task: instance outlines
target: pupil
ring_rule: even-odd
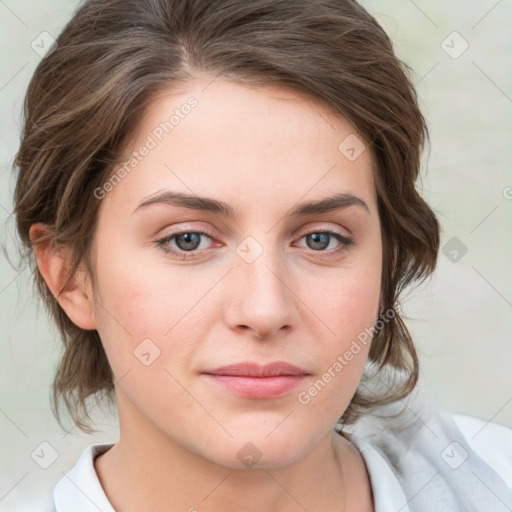
[[[195,249],[199,246],[200,242],[200,235],[197,233],[184,233],[178,237],[176,242],[179,248],[183,250],[187,251]],[[184,241],[184,244],[179,242]]]
[[[308,243],[310,240],[313,244],[313,247],[309,247],[317,250],[321,249],[325,249],[329,244],[329,239],[330,235],[326,233],[314,233],[308,235]]]

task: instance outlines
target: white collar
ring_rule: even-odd
[[[69,512],[70,509],[76,512],[115,512],[102,487],[94,467],[94,458],[98,455],[108,450],[113,444],[92,444],[86,448],[74,466],[59,480],[54,488],[53,493],[55,508],[55,512]]]
[[[75,512],[115,512],[102,487],[94,467],[94,458],[109,449],[113,444],[92,444],[86,448],[76,463],[58,482],[53,491],[55,507],[55,512],[67,512],[71,509]],[[375,508],[375,512],[409,512],[407,500],[401,487],[390,466],[378,451],[370,443],[356,436],[350,438],[358,448],[366,463],[371,482]]]
[[[400,484],[391,467],[385,459],[376,448],[362,438],[351,434],[350,441],[357,446],[366,464],[371,483],[374,502],[374,508],[375,512],[409,512],[408,501]]]

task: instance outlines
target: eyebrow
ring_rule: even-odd
[[[148,198],[142,201],[135,209],[134,213],[139,210],[155,204],[163,204],[173,206],[179,206],[197,210],[209,212],[232,218],[236,216],[236,211],[234,207],[228,203],[211,198],[171,191],[164,191]],[[367,213],[371,215],[370,211],[364,200],[350,193],[338,193],[316,201],[303,202],[293,207],[285,216],[287,217],[302,216],[322,213],[354,206],[362,207]]]

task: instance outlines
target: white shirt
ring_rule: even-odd
[[[350,434],[352,442],[358,447],[366,464],[371,482],[376,512],[410,512],[421,511],[444,512],[510,512],[512,508],[512,430],[497,424],[462,415],[449,415],[444,413],[424,424],[419,418],[397,432],[392,423],[385,419],[372,433],[367,427],[357,428]],[[112,443],[89,445],[76,463],[56,484],[46,506],[32,506],[26,509],[32,512],[115,512],[104,492],[93,465],[94,458],[111,447]],[[414,435],[410,436],[412,427]]]

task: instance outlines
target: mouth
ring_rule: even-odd
[[[304,381],[310,374],[305,370],[285,362],[276,362],[264,365],[251,362],[244,362],[227,366],[202,371],[201,374],[220,387],[242,397],[249,398],[270,399],[285,395]]]

